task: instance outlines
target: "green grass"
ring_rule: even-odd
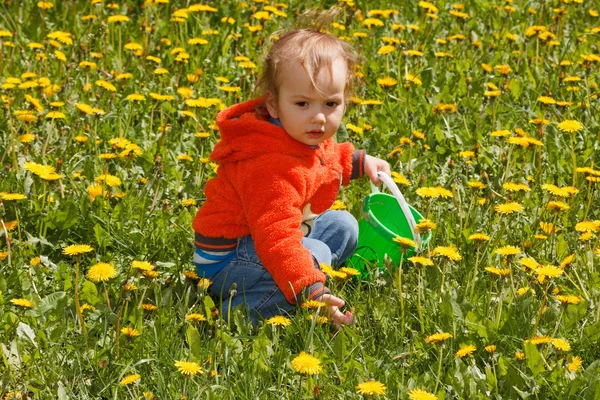
[[[286,328],[264,324],[253,330],[238,309],[227,324],[210,317],[214,302],[184,271],[194,271],[192,219],[204,199],[203,187],[216,171],[207,158],[220,136],[213,126],[218,109],[252,97],[259,68],[244,67],[235,57],[244,56],[259,66],[272,32],[288,27],[306,5],[292,0],[283,15],[264,22],[251,16],[267,4],[230,1],[214,5],[216,12],[191,12],[181,23],[170,20],[186,3],[174,0],[167,4],[119,3],[115,10],[106,3],[63,1],[44,11],[33,2],[0,2],[0,30],[11,36],[0,37],[0,193],[0,346],[0,398],[69,398],[86,399],[155,398],[360,398],[355,385],[373,379],[388,387],[384,397],[404,399],[417,387],[444,399],[598,399],[599,391],[600,292],[597,191],[598,92],[598,7],[592,2],[514,2],[512,14],[501,1],[465,1],[466,20],[451,14],[453,3],[437,2],[437,20],[415,2],[359,1],[353,6],[342,3],[334,34],[346,37],[360,50],[362,79],[344,119],[351,143],[387,161],[412,184],[400,186],[408,202],[438,225],[423,256],[432,258],[434,267],[419,267],[404,259],[400,302],[396,265],[388,263],[383,271],[372,265],[369,280],[333,280],[328,284],[356,314],[356,323],[338,332],[329,324],[313,324],[306,309],[297,311]],[[357,218],[370,186],[365,178],[340,191],[339,199]],[[322,372],[309,378],[293,371],[290,362],[303,350],[321,360]],[[543,266],[558,266],[573,253],[575,257],[560,276],[540,282],[537,273],[520,262],[530,257]],[[84,278],[90,267],[100,261],[113,263],[118,275],[103,285]],[[25,162],[54,166],[61,179],[47,180],[25,169]],[[179,360],[196,361],[205,373],[188,378],[180,374],[174,364]],[[379,17],[384,26],[364,26],[369,10],[395,8],[399,13]],[[439,186],[451,191],[452,197],[420,197],[416,189]],[[189,107],[181,88],[192,88],[192,99],[218,99],[209,107]],[[148,278],[130,265],[133,260],[152,262],[158,275]],[[90,244],[94,251],[77,257],[61,253],[70,244]],[[435,247],[453,245],[462,257],[458,262],[436,254]],[[527,340],[541,336],[567,340],[571,350],[560,350],[561,342],[535,344]],[[502,215],[495,207],[508,202],[520,203],[524,211]],[[566,120],[578,120],[584,128],[570,134],[558,128]],[[561,197],[544,188],[544,183],[578,189]],[[425,338],[439,331],[453,336],[441,344],[426,343]],[[79,302],[94,307],[81,312],[87,329],[82,329],[75,303],[75,286]],[[519,247],[519,254],[505,258],[494,251],[506,245]],[[377,54],[387,37],[397,39],[391,54]],[[118,137],[138,146],[141,154],[120,156],[127,148]],[[435,104],[455,104],[455,113],[436,114]],[[112,187],[97,180],[106,172],[122,182]],[[85,104],[105,112],[87,116],[75,104]],[[465,344],[477,347],[471,356],[454,357]],[[579,304],[562,305],[559,294],[579,297]],[[204,314],[209,321],[190,323],[185,317],[191,313]],[[142,377],[131,385],[119,385],[124,376],[137,373]],[[529,191],[510,192],[505,183],[527,184]],[[71,35],[52,43],[48,33],[65,30]],[[399,84],[382,88],[376,80],[387,75]],[[126,14],[130,22],[108,23],[109,15]],[[476,232],[490,235],[490,241],[475,242],[468,237]],[[552,35],[527,32],[531,26],[546,26]],[[128,326],[141,334],[129,339],[118,331]],[[18,110],[30,110],[36,121],[23,122]],[[496,276],[484,268],[511,269],[508,276]],[[524,134],[538,144],[510,144]],[[334,1],[311,1],[312,8],[328,8]],[[96,85],[98,79],[114,84],[115,93]],[[124,48],[130,41],[141,45],[140,55]],[[154,74],[159,65],[146,57],[158,57],[167,74]],[[575,355],[582,359],[581,369],[568,371]],[[538,97],[547,95],[564,104],[543,104]],[[176,61],[179,47],[189,54],[188,62]],[[189,45],[188,39],[204,37],[209,44]],[[492,83],[501,93],[496,97],[485,97]],[[47,119],[49,111],[63,112],[65,119]],[[15,299],[28,299],[34,307],[15,306]],[[125,99],[134,92],[145,95],[143,102]],[[173,100],[154,100],[149,93],[173,96]],[[510,137],[494,137],[491,132],[507,129]],[[18,88],[24,81],[37,81],[38,87]],[[414,74],[422,84],[406,81],[406,73]],[[359,100],[379,100],[381,105],[362,105]],[[532,124],[535,117],[549,120],[544,126]],[[226,92],[218,86],[240,87],[238,92]],[[7,200],[14,193],[24,194],[24,200]],[[96,69],[80,65],[81,61],[96,62]],[[156,311],[143,310],[143,303],[158,306]],[[579,228],[589,220],[589,237]],[[471,188],[472,181],[480,181],[486,188]],[[120,73],[131,73],[132,78],[116,80]],[[264,27],[252,34],[245,25]],[[76,263],[80,266],[80,280],[75,282]],[[502,75],[501,65],[508,65],[512,71]],[[423,55],[411,56],[406,50],[419,50]],[[484,348],[495,344],[493,354]]]

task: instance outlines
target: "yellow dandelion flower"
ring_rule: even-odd
[[[134,328],[133,328],[126,327],[121,329],[121,333],[130,338],[135,337],[141,335],[140,331]]]
[[[452,246],[439,246],[434,249],[432,253],[434,256],[438,256],[438,255],[446,257],[451,260],[455,261],[459,261],[462,260],[462,257],[455,247],[451,245]]]
[[[494,275],[502,276],[506,276],[510,274],[510,269],[501,269],[494,267],[486,267],[485,270]]]
[[[94,282],[101,282],[99,281],[105,282],[115,277],[117,273],[114,267],[110,263],[99,262],[90,268],[86,276],[90,280]]]
[[[312,375],[320,373],[322,371],[322,367],[320,363],[320,360],[315,357],[304,352],[301,352],[298,356],[294,358],[291,362],[292,367],[295,371],[303,374]]]
[[[525,208],[520,204],[516,202],[510,202],[503,204],[497,205],[494,207],[495,211],[496,211],[502,214],[510,214],[516,212],[522,212]]]
[[[558,129],[564,132],[567,132],[572,133],[577,132],[583,129],[584,127],[579,121],[573,120],[566,120],[558,124]]]
[[[287,326],[291,325],[291,320],[288,318],[284,316],[280,315],[269,318],[267,321],[268,324],[275,326],[287,327]]]
[[[497,348],[496,345],[489,345],[485,347],[485,349],[489,354],[490,352],[490,354],[495,352]]]
[[[200,374],[204,374],[204,372],[200,366],[195,362],[191,362],[185,361],[179,360],[181,361],[176,361],[174,365],[178,368],[178,370],[182,375],[186,376],[191,377],[199,373]]]
[[[522,352],[515,352],[515,357],[516,359],[521,361],[525,359],[525,354]]]
[[[35,304],[29,300],[23,298],[19,298],[17,299],[11,299],[10,302],[14,305],[19,306],[25,308],[31,308],[35,306]]]
[[[453,335],[449,333],[443,332],[445,333],[437,333],[430,335],[425,338],[425,342],[429,344],[430,343],[438,343],[443,342],[448,339],[453,337]]]
[[[131,262],[131,266],[132,266],[137,269],[143,271],[147,271],[154,270],[155,267],[148,262],[146,261],[137,261],[135,260]]]
[[[468,238],[469,241],[479,241],[477,242],[490,241],[491,239],[491,237],[483,233],[473,233],[475,234],[471,234]]]
[[[548,265],[544,266],[540,266],[533,271],[541,277],[545,277],[554,278],[559,276],[563,274],[564,270],[560,268],[554,266]]]
[[[562,211],[570,209],[569,205],[561,201],[549,201],[547,205],[547,208],[554,211]]]
[[[412,256],[414,257],[409,257],[408,260],[409,261],[415,264],[419,264],[423,266],[433,266],[434,264],[432,260],[428,258],[420,256]]]
[[[360,271],[357,270],[353,268],[347,267],[343,267],[338,270],[338,271],[345,274],[349,276],[356,276],[360,275]]]
[[[320,307],[325,307],[326,305],[326,303],[321,301],[315,300],[308,300],[302,303],[302,307],[308,309],[316,309]]]
[[[555,298],[559,301],[564,304],[570,304],[575,305],[580,303],[583,299],[581,296],[565,295],[559,295]]]
[[[367,381],[356,385],[355,389],[356,389],[358,394],[375,395],[373,394],[381,395],[385,394],[387,387],[383,383],[376,381]]]
[[[380,86],[385,87],[390,87],[398,84],[398,81],[392,77],[386,76],[387,77],[379,78],[378,77],[377,82]]]
[[[498,254],[506,256],[516,255],[521,253],[522,251],[519,247],[508,245],[502,247],[495,250],[495,254]]]
[[[437,396],[432,393],[426,391],[419,388],[414,388],[416,389],[413,389],[408,392],[410,400],[437,400],[438,398]]]
[[[460,347],[458,351],[455,354],[455,358],[462,358],[466,356],[472,356],[472,353],[476,351],[476,346],[472,345],[467,345]]]
[[[75,245],[70,245],[63,249],[62,253],[65,255],[77,255],[93,251],[93,249],[91,246],[84,244],[80,245],[74,244]]]
[[[132,374],[124,377],[119,383],[122,386],[128,385],[133,383],[137,381],[141,378],[141,375],[137,374]]]
[[[207,290],[213,282],[206,278],[201,278],[198,283],[197,286],[200,290]]]
[[[582,359],[578,356],[574,356],[571,358],[571,362],[567,364],[568,369],[570,372],[574,372],[579,371],[582,367],[582,363],[583,365]]]
[[[403,237],[398,236],[392,239],[392,240],[397,243],[404,247],[418,247],[417,243],[414,241],[410,239]]]
[[[208,320],[207,319],[203,314],[197,313],[194,313],[186,315],[185,320],[191,322],[196,323],[204,321]]]
[[[568,341],[564,339],[560,338],[555,338],[551,340],[551,344],[556,348],[562,351],[570,351],[571,347]]]

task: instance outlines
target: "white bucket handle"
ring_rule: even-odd
[[[414,240],[420,248],[422,241],[420,235],[415,231],[416,224],[415,220],[405,199],[398,187],[391,177],[387,174],[379,170],[378,175],[379,178],[390,191],[397,201],[408,223]],[[372,193],[378,193],[380,192],[377,186],[370,182]]]

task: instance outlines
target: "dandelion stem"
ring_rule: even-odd
[[[103,286],[108,308],[112,310],[111,305],[109,298],[108,292],[106,286],[106,284],[103,280]]]
[[[401,312],[401,321],[402,323],[401,328],[402,334],[404,333],[405,325],[405,314],[403,294],[402,283],[402,268],[404,253],[404,245],[402,249],[400,263],[398,269],[398,276],[397,280],[398,287],[399,297]]]
[[[480,252],[480,247],[478,244],[476,254],[476,259],[473,271],[473,276],[471,282],[470,293],[469,298],[472,303],[473,301],[474,293],[476,277],[477,277],[478,267]]]
[[[438,367],[436,377],[436,382],[435,386],[434,393],[437,393],[441,377],[442,359],[443,353],[442,355],[443,350],[443,346],[441,343],[439,346],[438,363]]]
[[[81,309],[79,299],[79,291],[78,287],[80,270],[79,266],[80,260],[80,256],[77,256],[75,268],[75,302],[76,312],[78,316],[83,332],[86,337],[87,342],[87,328],[86,328]]]
[[[539,322],[540,322],[547,299],[547,294],[549,286],[550,280],[548,280],[548,281],[545,288],[544,294],[541,305],[540,306],[532,332],[531,336],[534,337],[536,333]]]
[[[421,333],[425,334],[424,333],[424,323],[423,318],[421,300],[423,287],[422,289],[422,267],[420,267],[418,271],[418,312],[421,330]]]
[[[496,318],[496,328],[498,329],[500,325],[501,316],[502,312],[503,299],[502,298],[503,293],[503,289],[502,285],[498,284],[498,304]]]

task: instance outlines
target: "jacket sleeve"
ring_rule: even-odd
[[[351,182],[349,180],[361,178],[364,174],[364,166],[366,155],[365,150],[355,150],[352,144],[348,142],[343,143],[334,143],[333,147],[337,158],[342,168],[343,173],[342,176],[342,185],[346,186]]]
[[[291,162],[288,166],[285,159],[274,161],[265,155],[248,161],[237,163],[235,173],[235,185],[238,192],[257,254],[264,266],[286,298],[292,304],[296,303],[296,296],[300,297],[304,288],[317,282],[325,283],[325,276],[321,270],[316,268],[310,251],[302,246],[303,233],[300,229],[302,218],[304,179],[295,171]]]

